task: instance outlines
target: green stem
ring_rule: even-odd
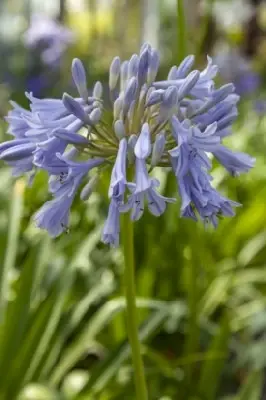
[[[132,358],[136,391],[136,400],[147,400],[148,396],[145,379],[144,369],[141,354],[141,346],[138,334],[138,323],[136,301],[135,282],[134,259],[134,247],[133,224],[129,216],[129,212],[123,215],[123,242],[124,256],[125,270],[124,274],[125,278],[126,310],[127,316],[127,325],[129,341],[131,346]]]
[[[214,2],[214,0],[207,0],[207,9],[206,13],[201,22],[201,26],[199,34],[199,39],[195,53],[196,53],[196,60],[198,61],[200,57],[201,53],[203,49],[204,41],[206,40],[206,36],[208,32],[208,30],[212,15],[212,9]]]
[[[178,54],[177,55],[177,59],[178,63],[181,63],[186,56],[187,54],[187,41],[186,22],[184,6],[184,0],[177,0],[177,50]]]

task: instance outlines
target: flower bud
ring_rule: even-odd
[[[148,107],[149,107],[156,104],[160,103],[162,100],[162,96],[164,92],[163,90],[154,90],[147,94],[147,100],[145,106]]]
[[[168,74],[167,79],[168,80],[176,80],[178,79],[177,70],[178,70],[177,66],[172,66]]]
[[[65,107],[68,111],[82,121],[88,123],[88,116],[85,112],[82,106],[71,96],[64,92],[62,100]]]
[[[156,137],[153,147],[152,154],[151,162],[151,166],[152,168],[156,166],[160,160],[163,154],[166,142],[165,135],[162,131],[161,133],[157,134]]]
[[[137,54],[134,54],[129,61],[128,68],[128,79],[132,78],[133,76],[137,76],[139,63],[139,58]]]
[[[150,84],[155,80],[158,70],[160,61],[158,52],[155,50],[151,50],[151,51],[149,54],[149,64],[147,76],[147,83]]]
[[[189,55],[181,62],[178,68],[176,68],[176,78],[174,79],[182,79],[186,77],[193,65],[195,60],[195,58],[193,55]]]
[[[126,114],[130,106],[130,105],[135,98],[137,90],[137,81],[136,77],[132,77],[129,82],[125,90],[123,105],[123,110],[125,114]]]
[[[96,99],[100,99],[102,97],[103,89],[101,82],[97,81],[94,86],[93,93],[93,97],[98,98]]]
[[[121,65],[120,78],[120,90],[123,91],[125,90],[127,82],[128,74],[128,66],[129,62],[128,61],[124,61]]]
[[[87,102],[88,96],[87,83],[86,78],[86,74],[85,69],[82,62],[77,58],[75,58],[72,63],[72,76],[75,84],[81,97],[82,97],[85,102]]]
[[[15,146],[10,147],[3,151],[0,156],[0,159],[7,161],[13,161],[17,160],[31,156],[33,152],[36,148],[36,144],[32,143],[24,143],[26,144],[22,144]]]
[[[125,137],[125,130],[124,125],[122,120],[117,120],[116,122],[115,120],[114,126],[114,130],[117,138],[120,140],[124,137]]]
[[[145,159],[150,155],[151,149],[151,138],[150,131],[148,123],[144,123],[142,127],[141,131],[135,146],[134,152],[136,157],[140,159]]]
[[[54,131],[53,130],[53,135],[69,143],[79,145],[84,145],[88,144],[88,140],[83,136],[77,133],[70,132],[69,130],[63,128],[59,128]]]
[[[99,175],[94,175],[89,181],[83,188],[80,194],[80,199],[84,201],[88,200],[91,195],[93,192],[99,180]]]
[[[128,159],[131,164],[133,164],[134,163],[135,157],[134,151],[136,143],[138,139],[137,135],[133,134],[129,137],[128,144]]]
[[[98,123],[102,115],[102,112],[100,108],[95,108],[90,114],[89,116],[90,120],[93,125]]]
[[[119,96],[121,97],[119,97],[115,100],[113,110],[114,120],[118,119],[122,110],[123,102],[121,95]]]
[[[119,76],[120,72],[120,68],[121,62],[119,57],[118,56],[113,59],[109,69],[109,87],[110,91],[114,90],[115,87],[118,81]]]
[[[196,70],[190,73],[181,85],[178,90],[178,96],[179,100],[186,96],[196,84],[200,76],[200,72]]]
[[[138,77],[139,87],[141,87],[145,82],[147,78],[147,74],[149,65],[149,49],[147,46],[144,51],[141,53],[139,61],[138,72]]]

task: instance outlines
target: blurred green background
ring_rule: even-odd
[[[234,127],[234,135],[227,140],[232,148],[247,152],[257,158],[256,166],[248,175],[233,179],[218,165],[214,165],[214,185],[231,198],[243,204],[234,218],[222,220],[216,231],[205,229],[200,224],[179,218],[179,204],[169,206],[165,214],[158,219],[147,214],[134,225],[138,300],[146,375],[150,400],[266,400],[266,68],[266,3],[258,0],[185,0],[187,52],[196,55],[198,69],[204,65],[207,54],[215,58],[221,72],[218,83],[233,81],[241,97],[238,120]],[[123,259],[120,249],[110,249],[100,242],[101,229],[108,210],[107,179],[86,204],[76,199],[72,212],[70,233],[53,240],[33,226],[31,215],[48,199],[46,177],[40,173],[30,189],[23,177],[16,181],[11,177],[10,169],[0,163],[0,400],[94,400],[135,399],[129,347],[126,339],[123,292]],[[115,55],[125,58],[138,50],[141,43],[148,41],[161,52],[160,77],[166,76],[170,67],[179,62],[177,4],[176,0],[0,0],[0,114],[3,118],[9,109],[8,99],[12,99],[27,107],[24,91],[31,91],[38,97],[60,97],[63,91],[72,91],[70,68],[72,57],[80,57],[87,66],[89,85],[99,79],[107,85],[109,63]],[[168,196],[176,192],[175,183],[166,173],[162,173],[163,190]],[[7,140],[5,120],[0,118],[0,141]]]

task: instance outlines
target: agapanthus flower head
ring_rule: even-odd
[[[157,81],[156,77],[159,66],[159,53],[148,44],[144,44],[138,54],[123,62],[117,56],[111,61],[109,73],[109,95],[112,106],[112,121],[102,99],[103,88],[100,82],[95,83],[91,96],[88,96],[85,68],[79,59],[73,59],[72,74],[77,90],[77,97],[64,93],[61,99],[38,99],[29,94],[30,112],[14,103],[7,117],[10,133],[15,138],[0,145],[0,157],[12,166],[14,174],[35,173],[40,169],[47,171],[49,178],[49,190],[53,197],[34,216],[37,226],[46,229],[53,237],[68,229],[70,209],[78,189],[82,186],[80,197],[84,201],[88,199],[106,170],[110,170],[110,183],[108,193],[110,204],[108,215],[103,230],[102,241],[113,246],[119,245],[120,223],[120,214],[129,212],[133,221],[139,220],[147,208],[150,213],[157,217],[163,214],[168,204],[177,199],[162,196],[158,191],[161,182],[150,174],[154,168],[171,168],[176,178],[181,200],[181,216],[210,223],[217,227],[219,217],[234,215],[234,210],[239,204],[219,194],[211,183],[211,154],[234,176],[247,171],[253,166],[255,160],[246,154],[232,151],[222,144],[223,138],[231,133],[231,126],[237,116],[237,103],[239,98],[234,92],[234,85],[228,84],[216,89],[213,80],[218,70],[209,56],[204,71],[193,70],[194,56],[187,56],[180,65],[171,67],[167,80]]]
[[[73,33],[68,29],[55,20],[46,15],[42,14],[33,14],[31,17],[30,25],[24,35],[23,39],[25,47],[29,48],[29,49],[38,51],[44,64],[53,65],[58,62],[65,51],[69,45],[73,43],[74,39]]]

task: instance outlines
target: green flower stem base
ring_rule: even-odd
[[[123,215],[123,245],[125,269],[124,273],[125,281],[126,310],[127,318],[127,327],[129,340],[131,348],[133,366],[136,391],[136,400],[148,400],[148,395],[146,385],[144,370],[141,354],[141,346],[138,335],[138,323],[136,301],[135,282],[134,259],[134,245],[133,224],[128,213]]]

